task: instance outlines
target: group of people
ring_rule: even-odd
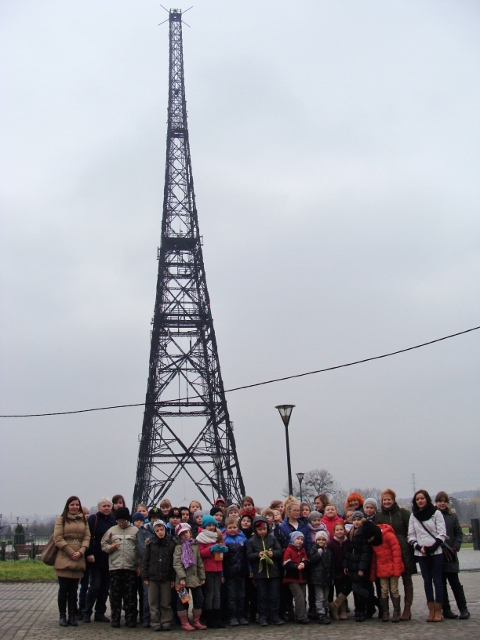
[[[326,494],[317,495],[312,506],[293,497],[272,501],[269,507],[259,510],[250,496],[245,496],[240,505],[230,504],[220,497],[205,511],[199,501],[193,500],[188,507],[175,507],[165,498],[157,508],[139,504],[131,515],[122,495],[98,499],[98,511],[90,516],[78,497],[71,495],[55,525],[54,540],[58,550],[54,566],[59,583],[58,602],[61,626],[78,626],[77,620],[103,622],[119,628],[123,609],[126,627],[135,627],[139,616],[142,625],[157,631],[169,631],[175,621],[186,631],[244,625],[257,621],[261,626],[282,625],[288,620],[307,625],[314,619],[321,625],[348,618],[348,597],[352,594],[356,622],[371,618],[378,608],[378,617],[385,622],[410,621],[413,596],[412,576],[420,566],[429,613],[427,622],[440,622],[443,617],[466,619],[470,616],[460,580],[457,554],[462,544],[462,528],[445,492],[438,492],[434,503],[425,489],[414,493],[411,512],[397,504],[395,491],[384,489],[379,505],[376,499],[350,493],[341,516]],[[447,581],[452,590],[460,614],[453,613],[448,598]],[[403,579],[403,612],[398,579]],[[107,597],[110,601],[111,617],[107,617]]]

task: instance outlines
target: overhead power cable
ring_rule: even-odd
[[[229,393],[284,381],[308,376],[353,366],[376,360],[390,357],[424,347],[462,335],[475,331],[480,329],[480,325],[472,328],[465,330],[413,346],[376,356],[374,356],[351,362],[293,375],[276,378],[260,382],[240,386],[225,390],[225,393]],[[20,414],[0,415],[0,418],[26,418],[76,414],[125,408],[144,406],[158,403],[133,403],[68,411],[33,414]],[[174,402],[186,400],[189,398],[180,398]]]

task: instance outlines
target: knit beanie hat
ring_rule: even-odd
[[[197,510],[193,515],[192,518],[194,521],[196,520],[198,516],[201,516],[203,518],[204,515],[206,515],[206,512],[201,510]]]
[[[290,543],[293,543],[296,539],[300,537],[304,538],[304,534],[302,532],[298,531],[295,531],[290,534],[289,539]]]
[[[154,518],[161,518],[162,516],[162,514],[159,508],[155,507],[151,509],[150,509],[148,513],[148,517],[151,521],[152,517]]]
[[[319,539],[320,538],[324,538],[328,543],[329,539],[329,535],[328,531],[322,530],[321,530],[317,532],[315,536],[315,541]]]
[[[357,511],[359,510],[355,511],[354,511],[352,515],[352,521],[354,518],[358,518],[363,519],[365,518],[365,514],[361,511]]]
[[[138,520],[142,521],[143,523],[145,520],[145,518],[143,514],[139,512],[136,512],[132,517],[132,521],[134,522]]]
[[[202,518],[201,525],[204,530],[208,525],[215,525],[217,528],[217,522],[213,516],[209,515],[204,515]]]
[[[191,531],[191,528],[189,524],[187,523],[179,523],[175,528],[175,534],[179,536],[180,536],[180,534],[186,531]]]
[[[154,529],[161,526],[162,528],[163,526],[166,530],[166,524],[163,520],[159,519],[158,519],[154,521],[153,527]]]
[[[234,511],[240,512],[239,506],[235,504],[231,504],[226,510],[227,515],[229,515],[231,511],[236,510]]]
[[[378,504],[376,499],[372,497],[370,497],[365,499],[364,503],[363,507],[364,506],[367,504],[372,504],[377,512],[378,510]]]
[[[117,521],[120,520],[126,520],[130,522],[131,522],[131,519],[129,509],[125,507],[121,507],[116,510],[115,514],[114,514]]]
[[[320,518],[321,520],[322,516],[321,513],[315,510],[311,512],[308,518],[308,520],[310,523],[311,524],[313,519]]]
[[[223,516],[223,512],[221,508],[215,506],[210,509],[210,515],[213,516],[217,513],[221,512]]]

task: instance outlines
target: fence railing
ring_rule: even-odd
[[[49,535],[41,535],[25,533],[15,534],[0,537],[0,561],[30,559],[39,559],[42,552],[50,537]]]

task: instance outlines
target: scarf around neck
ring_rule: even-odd
[[[208,543],[213,545],[218,543],[218,536],[217,531],[211,531],[204,529],[197,535],[196,541],[202,543]]]
[[[412,512],[417,520],[424,522],[430,519],[433,515],[437,509],[432,503],[422,509],[418,509]]]
[[[191,538],[183,541],[182,542],[181,562],[184,568],[187,569],[195,564],[194,554],[193,552],[192,545],[196,542]]]

